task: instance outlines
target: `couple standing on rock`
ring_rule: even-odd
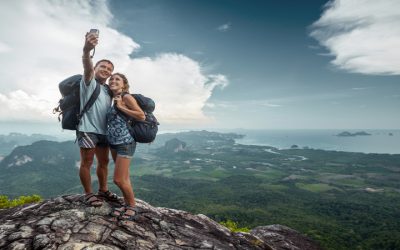
[[[145,114],[136,101],[130,94],[127,94],[129,90],[128,80],[123,74],[117,73],[113,74],[114,66],[111,61],[105,59],[99,60],[94,67],[90,53],[98,43],[98,33],[88,32],[85,37],[82,60],[84,72],[80,85],[80,95],[81,111],[96,89],[97,85],[100,85],[100,93],[93,105],[83,116],[77,130],[77,139],[80,149],[80,167],[79,174],[81,182],[85,192],[84,203],[90,206],[101,206],[104,200],[114,202],[118,202],[119,198],[116,194],[109,191],[107,184],[109,153],[109,148],[115,164],[114,178],[114,182],[120,189],[123,195],[125,204],[121,207],[114,208],[111,214],[121,220],[134,220],[137,214],[133,189],[131,184],[129,171],[130,163],[136,148],[136,143],[134,139],[130,134],[125,120],[118,115],[117,110],[138,120],[145,120]],[[94,155],[97,159],[97,165],[96,172],[98,177],[99,187],[98,193],[94,195],[91,184],[91,180],[90,169],[93,163]],[[106,82],[109,77],[108,86]]]

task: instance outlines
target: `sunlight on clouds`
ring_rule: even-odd
[[[0,113],[0,120],[23,120],[30,119],[38,121],[56,121],[57,117],[51,113],[59,98],[58,83],[68,76],[82,72],[81,58],[85,32],[92,28],[98,28],[100,32],[100,39],[94,60],[105,58],[112,60],[116,66],[115,71],[125,73],[130,81],[134,92],[140,92],[155,99],[157,106],[156,112],[162,123],[189,123],[206,122],[211,120],[201,111],[216,86],[225,87],[228,81],[224,75],[207,75],[199,63],[183,55],[171,53],[167,54],[161,54],[154,58],[139,58],[131,59],[130,55],[141,47],[129,37],[110,27],[113,16],[108,9],[107,1],[53,1],[47,0],[25,1],[21,0],[3,3],[0,12],[1,19],[0,26],[0,57],[2,81],[0,88],[0,104],[4,107]],[[10,117],[7,113],[13,113]]]
[[[37,120],[38,117],[43,117],[52,118],[48,109],[48,102],[35,95],[30,95],[25,92],[21,90],[17,90],[9,93],[8,95],[4,95],[0,93],[0,105],[2,108],[0,111],[0,117],[5,117],[9,120],[17,119],[28,120]],[[20,115],[23,114],[23,117]]]
[[[396,0],[384,0],[380,1],[360,0],[336,0],[328,3],[320,19],[311,26],[312,30],[311,35],[330,51],[330,54],[336,58],[331,63],[340,68],[352,72],[367,74],[384,75],[400,75],[400,1]]]
[[[156,113],[160,119],[169,122],[174,123],[207,122],[209,118],[204,115],[202,110],[207,100],[211,95],[213,89],[218,86],[224,88],[227,84],[227,80],[225,76],[221,75],[204,75],[200,66],[197,62],[183,55],[170,53],[160,55],[153,59],[149,57],[134,59],[131,64],[125,71],[131,83],[131,91],[145,94],[153,97],[157,104]]]
[[[105,1],[98,1],[96,6],[89,1],[9,1],[2,4],[0,11],[1,20],[0,25],[0,43],[5,45],[9,49],[0,51],[0,57],[2,81],[0,92],[12,98],[18,97],[7,94],[14,91],[21,90],[46,102],[49,114],[60,97],[58,89],[58,82],[73,74],[82,72],[81,58],[85,32],[92,27],[96,27],[100,29],[104,38],[100,37],[101,43],[96,53],[100,56],[106,56],[113,59],[118,59],[122,62],[127,60],[127,52],[131,52],[139,46],[130,39],[114,31],[106,26],[112,17],[105,5]],[[19,112],[21,120],[30,114],[35,105],[27,106],[25,112]],[[121,48],[118,53],[103,53],[117,47]],[[48,119],[47,116],[37,116],[36,120]],[[1,116],[0,120],[9,120],[9,117]],[[18,115],[12,117],[16,119]],[[18,102],[23,100],[14,100]]]

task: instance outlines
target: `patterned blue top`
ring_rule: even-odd
[[[114,145],[127,144],[132,143],[134,140],[132,136],[130,134],[125,120],[119,116],[114,106],[114,105],[109,108],[109,109],[107,113],[107,138],[110,144]]]

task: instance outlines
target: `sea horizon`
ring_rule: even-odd
[[[245,134],[243,138],[235,140],[236,143],[248,145],[270,146],[280,149],[288,149],[295,145],[299,148],[308,148],[332,151],[387,154],[400,154],[400,129],[280,129],[252,130],[240,129],[233,132]],[[346,131],[350,133],[362,132],[363,131],[371,135],[345,136],[336,136],[339,134]]]
[[[242,128],[232,129],[210,128],[194,128],[188,129],[159,129],[159,134],[206,130],[208,131],[224,133],[234,133],[244,135],[242,139],[235,139],[236,143],[248,145],[270,146],[280,149],[288,149],[295,145],[299,148],[308,148],[337,151],[369,153],[390,154],[400,154],[400,129],[367,129],[363,128],[359,129],[345,129],[303,129],[246,129]],[[0,128],[0,135],[6,135],[13,133],[19,133],[28,135],[37,134],[42,134],[56,137],[59,141],[75,139],[75,131],[63,130],[53,124],[49,124],[49,127],[39,123],[30,125],[17,123],[12,126],[5,126],[12,124],[2,122]],[[346,131],[352,133],[364,131],[370,134],[369,136],[362,136],[340,137],[335,135]]]

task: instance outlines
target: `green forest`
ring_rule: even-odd
[[[154,145],[139,147],[131,166],[131,176],[136,197],[153,205],[178,209],[204,214],[236,231],[246,230],[262,225],[281,224],[292,228],[315,239],[324,249],[400,249],[400,175],[400,155],[352,153],[311,149],[293,149],[279,150],[272,147],[243,145],[233,142],[238,135],[200,131],[162,135]],[[0,187],[1,193],[12,198],[22,195],[38,194],[45,198],[58,196],[62,194],[81,193],[82,189],[79,182],[77,163],[79,159],[79,152],[73,142],[62,142],[40,141],[27,146],[18,147],[0,162]],[[118,193],[119,191],[112,182],[113,163],[110,163],[109,183],[112,190]],[[26,163],[16,166],[16,158],[20,162],[25,159]],[[97,179],[93,167],[93,180]],[[42,152],[51,152],[45,156]]]

